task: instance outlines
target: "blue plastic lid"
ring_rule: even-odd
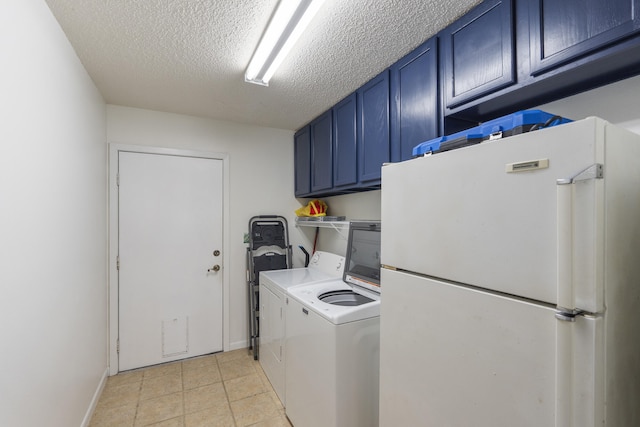
[[[508,131],[523,126],[540,124],[544,127],[548,127],[570,122],[573,120],[564,118],[539,110],[524,110],[512,114],[488,121],[477,126],[469,129],[446,136],[441,136],[419,144],[415,146],[412,152],[413,156],[418,156],[438,151],[443,142],[455,140],[467,141],[471,139],[485,139],[494,133]],[[552,121],[555,117],[557,119]]]

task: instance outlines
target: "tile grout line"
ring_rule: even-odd
[[[231,404],[230,399],[228,393],[226,384],[222,374],[222,370],[220,366],[220,360],[219,362],[217,355],[216,358],[216,364],[218,368],[218,372],[219,372],[222,385],[225,392],[225,396],[227,405],[228,406],[231,413],[234,425],[236,427],[238,426],[235,413],[231,407],[230,402]]]
[[[139,387],[137,397],[135,416],[134,415],[133,426],[135,427],[138,418],[142,397],[142,391],[144,383],[144,379],[145,375],[144,374],[144,370],[143,370],[139,385]]]
[[[186,395],[185,391],[186,391],[184,380],[185,382],[184,375],[184,362],[182,361],[181,360],[180,365],[181,384],[182,404],[182,417],[181,415],[183,426],[184,426],[186,422],[186,405],[185,398],[186,400]]]

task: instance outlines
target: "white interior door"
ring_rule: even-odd
[[[216,159],[120,151],[118,156],[119,196],[118,206],[119,258],[119,369],[121,371],[214,352],[222,350],[222,271],[213,271],[214,266],[222,266],[222,252],[223,161]]]

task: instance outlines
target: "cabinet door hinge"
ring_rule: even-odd
[[[119,188],[120,184],[120,177],[118,172],[116,175],[116,184]]]
[[[116,267],[119,272],[120,264],[119,254],[116,259]]]
[[[120,342],[118,338],[117,340],[116,347],[118,348],[116,348],[118,355],[120,351]]]

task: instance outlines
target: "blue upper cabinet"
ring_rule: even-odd
[[[470,12],[440,33],[442,58],[444,102],[446,107],[451,108],[512,84],[516,82],[515,53],[514,55],[515,37],[512,0],[490,0],[483,2]]]
[[[381,168],[383,163],[390,161],[390,128],[389,123],[390,119],[389,102],[389,71],[386,70],[368,82],[357,91],[358,103],[357,123],[358,129],[357,135],[358,143],[358,162],[359,182],[364,186],[379,184],[381,177]]]
[[[529,0],[531,59],[532,74],[538,74],[556,66],[562,65],[581,56],[586,55],[631,35],[640,29],[640,0]]]
[[[356,103],[357,95],[354,93],[337,104],[333,109],[333,180],[334,187],[338,188],[357,184],[358,179],[357,170],[357,123],[356,115],[357,110]]]
[[[332,120],[331,109],[315,119],[309,126],[311,135],[311,191],[316,192],[331,189],[333,185],[332,130]]]
[[[294,187],[294,193],[296,197],[304,197],[310,192],[311,188],[310,178],[311,156],[311,143],[309,126],[306,126],[294,134],[294,156],[295,164]]]
[[[391,161],[396,162],[411,159],[413,147],[420,143],[438,136],[439,128],[438,68],[437,39],[433,37],[393,65],[390,69],[391,110]]]

